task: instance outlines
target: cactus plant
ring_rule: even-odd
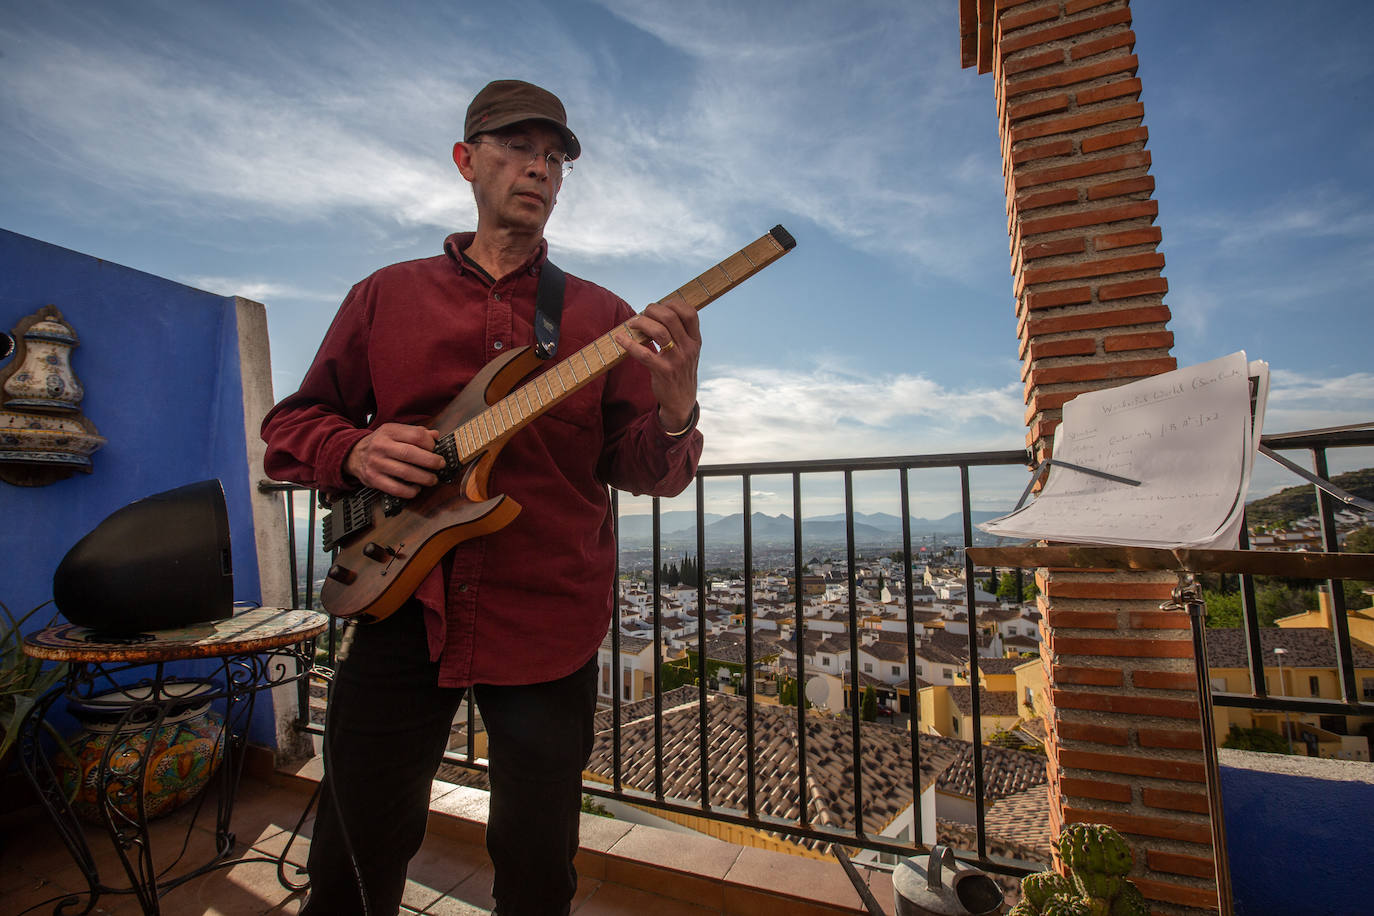
[[[1150,911],[1147,901],[1135,885],[1127,881],[1122,891],[1111,903],[1110,916],[1149,916]]]
[[[1042,916],[1092,916],[1092,912],[1088,904],[1081,899],[1071,894],[1059,894],[1051,897],[1041,910]]]
[[[1131,870],[1133,857],[1129,846],[1117,831],[1107,825],[1074,823],[1066,826],[1060,836],[1059,850],[1066,864],[1076,873],[1116,875],[1125,875]]]
[[[1055,872],[1045,872],[1025,876],[1021,883],[1023,899],[1029,902],[1034,911],[1042,909],[1050,898],[1058,894],[1073,893],[1074,887],[1069,880]]]
[[[1149,909],[1142,894],[1125,876],[1130,872],[1134,860],[1130,847],[1117,831],[1107,825],[1074,823],[1064,827],[1059,840],[1060,854],[1070,873],[1069,878],[1050,872],[1029,875],[1022,879],[1023,899],[1012,912],[1016,916],[1147,916]]]

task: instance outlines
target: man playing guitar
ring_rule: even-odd
[[[503,444],[488,483],[524,508],[513,519],[446,552],[395,612],[355,628],[333,684],[326,727],[326,784],[309,855],[310,892],[303,914],[397,913],[408,863],[423,841],[433,777],[445,750],[456,711],[470,686],[488,734],[491,789],[487,844],[495,870],[493,894],[501,916],[567,913],[575,890],[582,771],[590,754],[597,687],[597,652],[611,619],[616,569],[608,486],[660,496],[677,495],[692,480],[703,443],[696,426],[699,328],[695,309],[676,298],[650,305],[638,315],[620,298],[582,278],[566,275],[556,353],[566,354],[619,326],[614,341],[629,357],[582,385]],[[476,197],[477,229],[447,237],[441,255],[387,266],[352,287],[297,392],[279,403],[263,421],[267,473],[339,496],[363,488],[410,501],[453,470],[435,448],[441,432],[428,425],[486,365],[536,341],[536,294],[548,259],[544,230],[568,170],[582,151],[557,97],[521,80],[489,83],[472,101],[452,159]],[[355,573],[336,569],[330,575],[345,582]]]

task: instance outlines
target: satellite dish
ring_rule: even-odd
[[[815,676],[806,683],[805,690],[806,699],[815,707],[829,709],[830,686],[825,677],[821,676]]]

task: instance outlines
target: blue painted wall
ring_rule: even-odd
[[[1236,916],[1307,916],[1369,912],[1370,879],[1374,874],[1374,786],[1367,782],[1317,778],[1226,766],[1220,767],[1231,878]]]
[[[235,299],[210,293],[0,229],[0,326],[9,331],[23,318],[52,303],[82,341],[72,353],[72,368],[86,391],[81,410],[109,442],[92,456],[93,470],[43,487],[19,487],[0,481],[0,551],[6,559],[0,579],[0,598],[17,616],[52,598],[52,575],[66,551],[112,512],[139,498],[201,480],[218,478],[224,486],[231,531],[235,601],[260,602],[260,590],[251,511],[235,306]],[[249,738],[258,743],[275,744],[269,697],[263,695]],[[49,606],[25,627],[26,632],[47,623],[55,611]],[[209,672],[206,663],[190,663],[181,671],[187,676]]]

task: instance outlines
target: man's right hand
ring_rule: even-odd
[[[437,431],[418,426],[387,422],[362,439],[351,449],[344,463],[344,471],[365,485],[390,495],[409,499],[417,495],[421,488],[435,485],[438,481],[437,472],[444,468],[445,460],[433,451],[439,435]]]

